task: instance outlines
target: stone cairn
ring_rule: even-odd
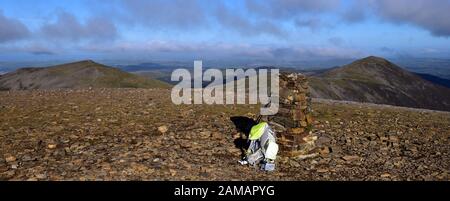
[[[279,81],[280,91],[279,95],[280,99],[279,111],[276,115],[267,117],[267,119],[277,133],[278,141],[280,145],[280,154],[293,157],[300,156],[307,156],[315,147],[315,140],[317,140],[317,136],[313,136],[311,131],[313,123],[311,104],[311,99],[308,92],[308,82],[305,75],[297,73],[281,73]]]

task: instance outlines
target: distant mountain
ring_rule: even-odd
[[[448,79],[447,79],[432,75],[423,73],[414,73],[424,79],[436,84],[450,88],[450,80]]]
[[[404,67],[404,68],[409,70],[410,72],[414,72],[424,74],[428,74],[440,77],[446,79],[450,80],[450,59],[448,58],[405,58],[399,57],[401,58],[392,58],[392,61],[400,66]]]
[[[118,65],[118,69],[119,68],[124,71],[129,72],[139,72],[156,71],[171,72],[176,69],[181,68],[193,68],[193,63],[179,62],[174,61],[170,62],[166,61],[167,62],[148,62],[136,64],[128,65]]]
[[[365,102],[411,107],[444,110],[450,111],[450,89],[433,83],[424,79],[417,75],[409,72],[390,62],[382,58],[372,56],[354,62],[345,66],[331,69],[330,70],[318,73],[310,77],[311,97],[319,98]]]
[[[76,62],[48,67],[34,68],[22,68],[17,70],[0,76],[0,90],[15,90],[38,89],[78,88],[85,88],[89,87],[100,88],[165,88],[170,85],[160,81],[142,77],[122,71],[118,69],[103,65],[90,60]]]
[[[129,65],[128,65],[120,67],[120,69],[121,69],[128,72],[148,71],[151,70],[170,70],[173,68],[171,67],[156,63],[141,63],[143,64]]]

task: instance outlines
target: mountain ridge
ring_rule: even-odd
[[[364,102],[383,104],[388,104],[400,106],[441,110],[450,111],[450,89],[430,82],[413,73],[408,71],[385,59],[378,57],[371,56],[353,62],[344,66],[328,70],[310,77],[311,95],[314,98],[318,98]]]
[[[0,89],[5,90],[47,89],[70,88],[85,88],[89,87],[98,88],[155,88],[159,87],[166,88],[170,85],[157,80],[149,79],[128,73],[116,68],[97,63],[91,60],[83,60],[74,62],[46,67],[29,67],[21,68],[9,73],[0,76]]]

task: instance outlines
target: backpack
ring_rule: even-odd
[[[247,152],[247,161],[252,165],[258,164],[262,162],[264,169],[269,171],[274,169],[274,164],[278,151],[278,145],[276,142],[276,134],[266,122],[262,122],[252,127],[249,135],[250,145]]]

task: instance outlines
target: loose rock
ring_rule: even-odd
[[[159,128],[158,126],[158,131],[163,134],[167,132],[168,130],[167,126],[160,126]]]

